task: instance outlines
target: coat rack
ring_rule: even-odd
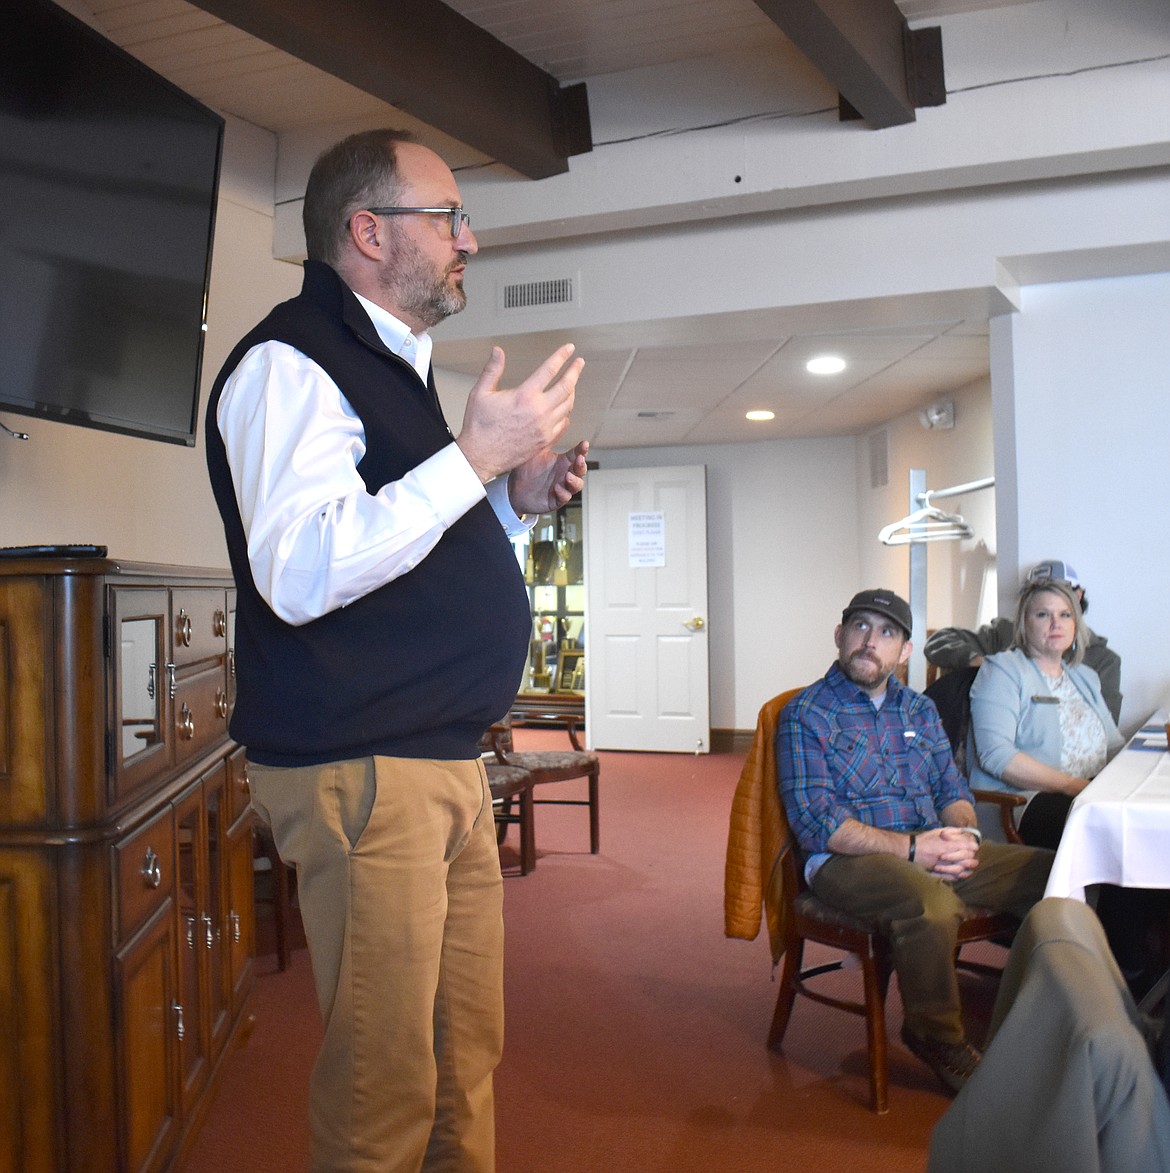
[[[886,545],[908,545],[910,550],[909,599],[915,637],[908,668],[908,680],[911,687],[919,691],[926,687],[926,663],[923,650],[926,639],[927,577],[927,543],[942,540],[960,540],[974,536],[974,530],[960,515],[945,512],[933,506],[932,501],[976,492],[995,486],[994,476],[938,490],[926,490],[926,470],[912,468],[909,473],[910,491],[910,513],[904,518],[883,528],[879,533],[879,540]]]

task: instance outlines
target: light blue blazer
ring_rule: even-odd
[[[1001,780],[1001,773],[1015,754],[1021,751],[1047,765],[1059,769],[1061,762],[1061,741],[1058,704],[1039,699],[1050,696],[1047,681],[1037,665],[1017,648],[985,658],[970,691],[971,720],[968,747],[969,782],[973,789],[1003,790],[1030,795],[1036,792],[1021,790]],[[1106,733],[1108,754],[1111,758],[1124,741],[1102,697],[1096,672],[1084,664],[1064,669],[1080,695],[1101,721]]]

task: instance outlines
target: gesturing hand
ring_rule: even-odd
[[[583,486],[586,473],[586,458],[589,448],[589,441],[582,441],[568,453],[558,454],[546,449],[512,471],[509,482],[509,499],[516,514],[540,513],[555,510],[567,503]]]
[[[526,494],[545,488],[544,503],[529,512],[540,512],[555,506],[548,503],[555,498],[560,505],[573,494],[567,489],[572,480],[583,477],[584,454],[580,450],[559,459],[550,449],[567,429],[575,395],[575,387],[585,360],[572,357],[575,348],[570,343],[559,348],[515,389],[501,389],[498,385],[505,369],[504,350],[496,346],[469,395],[462,428],[455,442],[484,484],[499,475],[533,465],[519,477],[521,491]],[[576,470],[578,460],[582,466],[579,475]]]

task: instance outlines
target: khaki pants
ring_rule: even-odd
[[[421,1169],[457,1173],[490,1173],[494,1168],[494,1111],[492,1077],[503,1043],[503,945],[502,886],[490,796],[480,762],[377,758],[279,769],[249,763],[253,807],[270,824],[281,858],[296,869],[299,900],[325,1030],[309,1088],[313,1173],[417,1173]]]
[[[894,968],[897,973],[907,1027],[919,1036],[955,1043],[964,1038],[958,982],[954,963],[958,929],[966,903],[1022,916],[1042,897],[1054,854],[1046,850],[985,842],[980,846],[978,868],[969,878],[952,884],[935,878],[909,862],[887,854],[831,856],[812,877],[811,887],[818,898],[864,923],[874,925],[889,940]]]

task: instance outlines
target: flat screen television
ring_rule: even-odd
[[[6,0],[0,12],[0,409],[190,446],[195,440],[211,254],[224,120],[49,0]]]

